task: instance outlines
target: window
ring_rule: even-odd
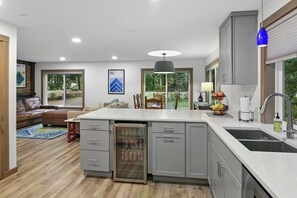
[[[288,96],[292,103],[292,109],[293,121],[296,125],[297,117],[297,66],[297,58],[287,60],[275,63],[276,79],[276,88],[275,86],[276,92],[282,93]],[[284,120],[286,120],[287,114],[287,108],[284,108],[285,103],[284,105],[282,98],[278,98],[277,100],[276,98],[276,112],[279,112],[281,116],[282,115]]]
[[[166,108],[173,109],[175,104],[175,96],[177,92],[179,95],[178,109],[191,109],[192,105],[192,73],[193,69],[191,68],[180,69],[176,68],[175,70],[176,72],[172,74],[155,74],[152,69],[142,69],[142,95],[146,96],[151,99],[155,94],[161,94],[165,95],[166,103]]]
[[[74,107],[83,108],[84,104],[84,70],[57,70],[53,71],[49,70],[42,70],[42,81],[43,85],[42,94],[43,103],[49,105],[55,105],[63,107]]]
[[[219,60],[217,59],[205,67],[206,77],[205,81],[208,82],[213,82],[213,89],[214,91],[218,91],[218,81],[217,76],[219,75],[217,75],[219,64]],[[212,101],[211,94],[207,94],[206,98],[208,98],[208,101]]]

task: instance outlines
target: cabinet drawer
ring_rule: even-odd
[[[80,145],[81,149],[92,150],[98,150],[109,151],[109,131],[93,131],[83,130],[79,133],[81,134],[80,141]]]
[[[107,120],[83,120],[83,118],[80,122],[80,129],[83,130],[108,130],[109,132],[110,128],[109,125],[109,121]]]
[[[81,168],[84,170],[99,171],[108,172],[110,171],[109,166],[109,152],[101,151],[95,151],[81,150],[80,157]]]
[[[227,147],[213,131],[212,133],[212,139],[213,143],[216,147],[222,156],[227,165],[228,165],[235,176],[241,185],[242,177],[242,169],[240,161],[237,159]]]
[[[184,134],[185,132],[185,123],[179,122],[181,123],[165,122],[153,122],[152,125],[152,132],[155,133],[179,133]]]

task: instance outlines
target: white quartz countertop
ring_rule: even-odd
[[[277,133],[273,132],[272,125],[263,124],[255,122],[241,122],[233,118],[226,118],[222,117],[212,118],[208,117],[206,113],[210,111],[177,110],[158,110],[136,109],[101,109],[96,111],[80,116],[81,119],[97,119],[143,121],[170,121],[174,122],[178,121],[183,122],[206,122],[241,162],[273,197],[288,198],[297,197],[297,153],[258,152],[250,151],[224,129],[225,128],[247,128],[260,129],[277,138],[297,148],[297,137],[295,134],[295,139],[287,139],[285,133]]]
[[[205,113],[210,111],[196,111],[184,110],[164,109],[160,110],[154,109],[138,109],[118,108],[104,108],[79,116],[80,119],[99,119],[116,120],[120,120],[143,121],[172,121],[179,122],[205,122],[207,117]]]

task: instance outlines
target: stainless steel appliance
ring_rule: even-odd
[[[139,183],[147,183],[147,124],[127,123],[118,123],[114,125],[114,150],[113,148],[114,156],[114,172],[113,177],[114,181],[134,182]]]
[[[242,168],[242,176],[243,174],[242,180],[243,178],[242,187],[242,198],[271,198],[271,196],[269,194],[258,182],[249,172],[243,165]]]

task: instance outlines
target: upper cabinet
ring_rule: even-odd
[[[219,40],[220,44],[219,53],[219,80],[220,84],[233,85],[231,84],[238,85],[257,84],[258,79],[257,58],[257,47],[256,43],[257,25],[257,11],[245,11],[241,12],[231,12],[231,13],[219,28]]]

